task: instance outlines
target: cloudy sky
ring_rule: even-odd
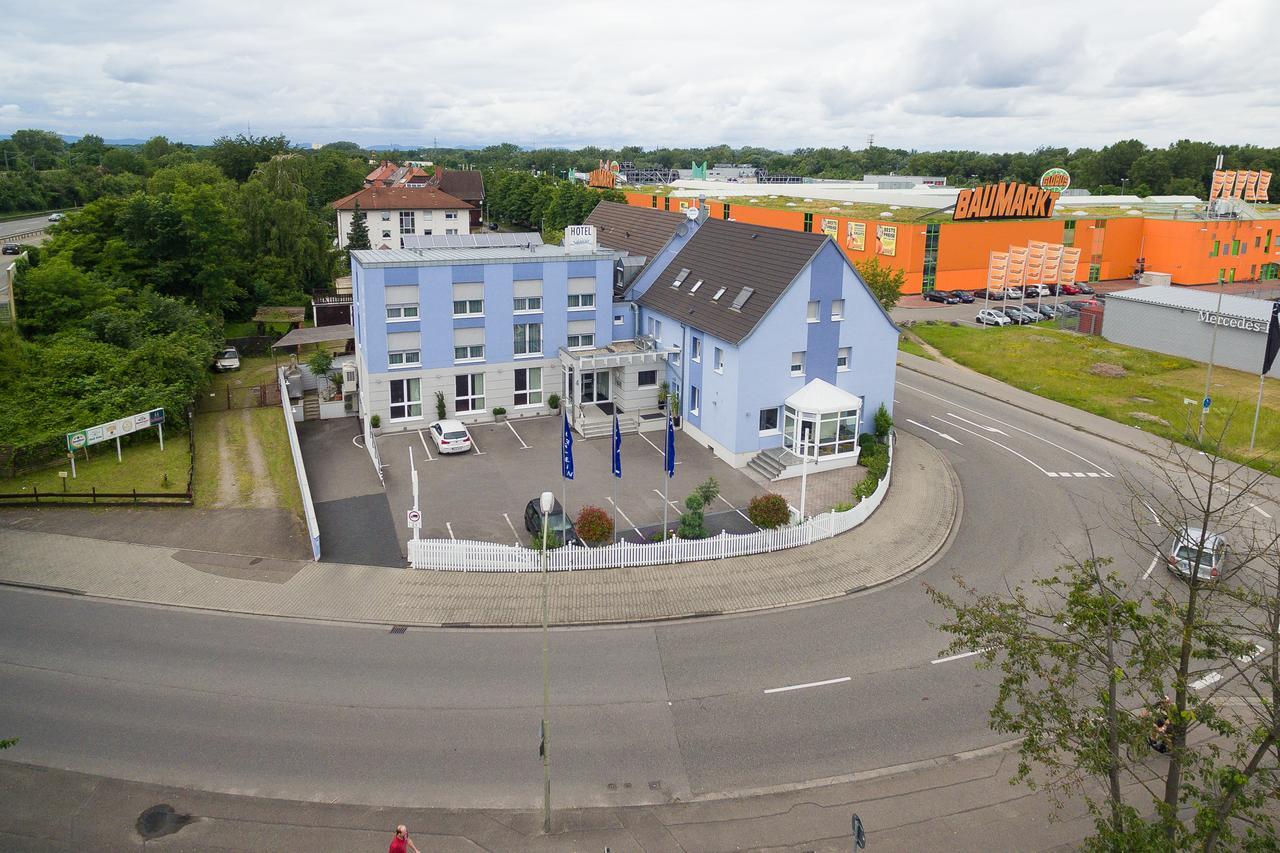
[[[161,134],[195,143],[248,129],[257,134],[282,132],[298,143],[328,142],[480,145],[508,141],[527,146],[751,144],[783,149],[824,145],[862,147],[871,133],[879,145],[924,149],[1020,150],[1042,145],[1095,146],[1131,136],[1159,146],[1180,138],[1280,145],[1280,16],[1268,0],[1015,2],[894,0],[806,2],[653,2],[628,4],[628,18],[606,11],[621,4],[546,1],[379,4],[322,0],[174,0],[30,2],[6,17],[0,35],[0,134],[29,126],[116,139]]]

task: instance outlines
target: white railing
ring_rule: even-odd
[[[873,493],[848,510],[826,512],[790,526],[744,534],[721,533],[715,536],[697,540],[672,539],[653,543],[620,542],[600,547],[568,545],[548,552],[548,571],[567,571],[647,566],[720,559],[764,553],[806,545],[841,534],[863,523],[882,502],[888,490],[892,474],[894,441],[891,435],[888,471]],[[415,569],[473,572],[541,572],[541,554],[532,549],[489,542],[466,540],[421,539],[408,541],[409,564]]]
[[[303,504],[305,520],[314,560],[320,560],[320,538],[318,525],[296,428],[284,368],[280,367],[277,374],[282,405],[291,452]]]

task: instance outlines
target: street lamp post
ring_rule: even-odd
[[[1204,396],[1201,402],[1201,409],[1197,441],[1202,443],[1207,411],[1203,401],[1210,399],[1210,393],[1216,346],[1216,340],[1219,323],[1214,322],[1211,334],[1211,345],[1207,370]],[[1221,316],[1221,309],[1223,293],[1225,288],[1225,277],[1219,280],[1219,289],[1216,312],[1219,319]]]
[[[542,655],[543,693],[541,743],[542,760],[544,772],[544,834],[551,834],[551,785],[549,755],[549,730],[548,723],[549,701],[549,644],[548,611],[548,562],[547,555],[549,515],[554,506],[555,500],[553,493],[545,490],[540,497],[540,507],[542,515],[542,538],[541,563],[543,584],[542,589],[542,626],[543,640]]]

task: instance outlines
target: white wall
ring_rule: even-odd
[[[470,234],[469,210],[464,209],[452,210],[415,210],[414,234],[445,235],[448,229],[457,229],[457,235]],[[385,243],[390,248],[400,248],[400,210],[367,210],[361,209],[365,213],[371,246],[376,249]],[[337,210],[339,248],[345,248],[354,210]],[[390,237],[382,238],[383,231],[390,231]],[[384,214],[390,216],[385,222],[382,218]],[[450,213],[455,214],[456,218],[447,218]]]

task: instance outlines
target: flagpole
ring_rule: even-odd
[[[671,428],[671,418],[670,411],[668,411],[668,421],[666,434],[664,434],[664,465],[662,473],[663,477],[663,516],[662,541],[667,541],[668,521],[668,494],[667,490],[668,482],[670,478],[668,474],[670,446],[669,436]]]
[[[1260,374],[1258,394],[1249,448],[1251,452],[1254,450],[1261,405],[1263,401],[1265,374]]]

